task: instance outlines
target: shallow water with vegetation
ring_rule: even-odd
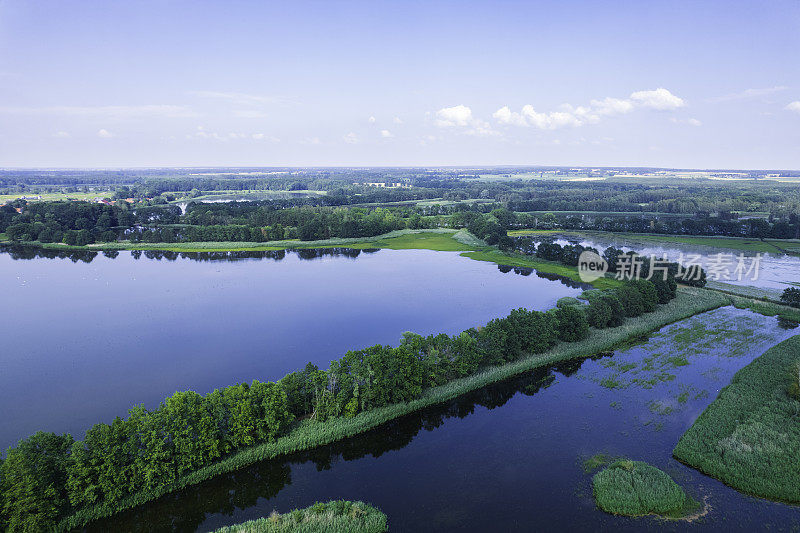
[[[684,264],[691,255],[699,255],[701,264],[706,265],[715,260],[717,254],[731,254],[733,257],[723,256],[734,261],[728,267],[732,275],[727,279],[717,280],[738,286],[756,287],[778,295],[795,280],[800,269],[800,257],[781,253],[776,249],[769,251],[752,251],[743,245],[741,249],[726,248],[722,246],[700,245],[663,241],[659,241],[657,236],[638,237],[634,235],[585,234],[550,234],[548,238],[555,237],[558,244],[576,243],[597,249],[601,252],[608,247],[620,248],[627,252],[633,251],[644,256],[653,255],[675,261],[682,256]],[[739,254],[745,255],[744,266],[749,269],[756,254],[760,254],[760,260],[757,279],[752,279],[752,275],[743,275],[741,280],[734,273]],[[756,238],[742,242],[761,243]],[[708,243],[714,244],[714,240],[709,238]],[[764,245],[768,249],[775,247]]]
[[[800,528],[800,508],[748,497],[672,459],[672,450],[678,439],[735,373],[774,344],[798,331],[783,329],[777,319],[727,307],[681,321],[612,354],[552,366],[470,393],[453,401],[393,421],[376,430],[336,444],[278,460],[268,461],[216,478],[92,526],[91,530],[151,530],[208,531],[328,499],[363,500],[386,512],[392,531],[440,531],[569,529],[753,531],[768,528],[787,530]],[[591,477],[598,467],[619,456],[644,461],[664,471],[703,507],[693,517],[693,522],[611,516],[597,509],[592,494]]]
[[[70,433],[79,439],[91,425],[125,415],[131,406],[142,403],[150,409],[179,389],[203,393],[240,382],[276,380],[312,361],[324,368],[347,351],[380,343],[396,345],[404,331],[452,334],[508,314],[513,308],[548,309],[560,298],[581,293],[576,285],[538,276],[530,269],[507,270],[445,252],[333,249],[285,251],[184,253],[166,252],[72,252],[10,246],[0,251],[0,276],[4,281],[2,292],[9,311],[0,322],[0,335],[5,347],[0,353],[0,405],[3,413],[0,446],[3,450],[38,430]]]

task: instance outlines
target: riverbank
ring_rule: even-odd
[[[567,360],[587,357],[613,348],[628,341],[699,313],[729,304],[729,299],[719,293],[693,288],[681,288],[677,298],[653,312],[628,320],[622,325],[613,329],[591,330],[588,339],[573,343],[563,343],[546,352],[528,357],[503,366],[493,367],[474,375],[428,390],[420,397],[410,402],[391,405],[361,413],[352,418],[337,418],[322,422],[305,421],[287,435],[274,441],[242,450],[216,463],[181,477],[177,481],[153,491],[142,492],[124,499],[116,505],[98,505],[81,511],[61,522],[60,529],[79,528],[94,520],[112,515],[120,511],[141,505],[167,494],[220,475],[238,470],[248,465],[295,452],[308,450],[351,437],[377,427],[387,422],[430,406],[444,402],[485,386],[540,367]]]
[[[682,436],[672,454],[676,459],[746,494],[777,501],[800,503],[800,429],[797,423],[797,417],[800,410],[798,371],[800,360],[800,335],[796,335],[770,349],[736,374],[730,383]]]
[[[315,241],[272,241],[267,243],[207,242],[177,243],[131,243],[127,242],[105,243],[82,246],[71,246],[55,243],[19,243],[28,246],[51,250],[74,251],[157,251],[183,253],[292,250],[330,248],[410,250],[417,249],[437,251],[460,252],[462,256],[477,260],[515,267],[531,268],[543,273],[556,275],[582,284],[576,268],[512,252],[506,253],[493,246],[488,245],[464,229],[458,230],[441,228],[418,230],[399,230],[373,237],[363,238],[337,238]],[[593,287],[601,289],[619,286],[619,281],[609,277],[590,282]]]

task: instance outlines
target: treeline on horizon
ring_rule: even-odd
[[[272,441],[291,432],[299,420],[322,421],[344,417],[420,397],[424,391],[473,374],[482,369],[515,361],[527,355],[544,352],[560,342],[575,342],[587,337],[591,328],[617,327],[628,318],[649,312],[676,297],[676,280],[671,276],[632,280],[613,290],[592,290],[584,293],[589,303],[584,305],[574,298],[560,299],[558,307],[544,312],[518,309],[479,328],[471,328],[454,336],[405,333],[398,347],[378,345],[348,352],[324,371],[312,364],[275,382],[240,383],[202,395],[191,391],[177,392],[151,411],[140,405],[131,408],[127,418],[117,417],[109,424],[99,423],[87,431],[83,441],[75,441],[71,435],[39,432],[11,447],[0,464],[0,526],[13,531],[51,530],[65,518],[101,502],[115,507],[127,496],[156,489],[249,445]]]
[[[19,242],[61,243],[80,246],[101,242],[114,242],[121,239],[149,243],[204,242],[263,242],[292,239],[307,241],[341,238],[375,237],[399,229],[464,228],[489,244],[507,249],[512,247],[506,231],[516,229],[561,229],[687,235],[706,235],[785,239],[800,237],[800,217],[794,214],[782,219],[748,218],[740,221],[733,215],[655,218],[638,215],[619,216],[534,214],[514,212],[495,203],[465,203],[442,206],[342,207],[303,205],[309,199],[208,203],[190,203],[184,215],[175,205],[132,205],[120,200],[114,205],[76,201],[19,203],[21,212],[17,212],[14,203],[0,206],[0,233],[4,232],[7,239]]]

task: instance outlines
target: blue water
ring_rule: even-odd
[[[91,425],[125,415],[131,406],[142,403],[150,409],[179,389],[203,393],[238,382],[276,380],[311,361],[323,368],[349,350],[376,344],[397,344],[404,330],[425,334],[444,332],[452,334],[482,324],[517,307],[544,309],[552,307],[559,297],[577,295],[581,290],[522,271],[503,273],[494,264],[462,258],[458,254],[420,250],[359,252],[350,250],[213,254],[118,253],[110,257],[96,253],[60,254],[25,249],[0,252],[0,275],[4,308],[0,322],[0,413],[0,450],[39,430],[70,433],[79,439]]]
[[[217,478],[93,526],[96,531],[204,531],[332,499],[366,500],[387,513],[391,531],[595,531],[599,530],[734,531],[796,531],[800,526],[800,508],[748,497],[675,461],[670,455],[679,438],[737,371],[773,344],[799,331],[780,329],[777,320],[726,307],[665,328],[642,345],[591,360],[575,361],[536,371],[390,423],[367,434],[325,448],[279,460],[269,461]],[[703,503],[704,515],[691,522],[609,516],[595,508],[591,488],[591,472],[585,472],[583,462],[597,452],[646,461],[666,471],[694,498]],[[699,325],[709,328],[703,336],[688,343],[674,340]],[[682,355],[688,364],[676,367],[668,358]],[[621,383],[621,388],[606,388],[607,377]],[[729,327],[739,325],[740,332],[731,336]]]

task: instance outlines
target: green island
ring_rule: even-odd
[[[797,421],[800,414],[800,335],[796,335],[771,348],[739,372],[680,439],[673,453],[678,460],[744,493],[772,500],[800,504],[800,426]]]
[[[303,509],[297,509],[281,514],[274,512],[269,516],[218,529],[213,533],[381,533],[388,531],[387,516],[379,510],[362,502],[340,501],[319,502]]]
[[[683,489],[664,472],[644,462],[621,459],[613,462],[594,475],[592,481],[593,492],[597,506],[602,510],[609,513],[634,517],[654,515],[675,519],[685,517],[699,508],[700,504],[687,496]]]

